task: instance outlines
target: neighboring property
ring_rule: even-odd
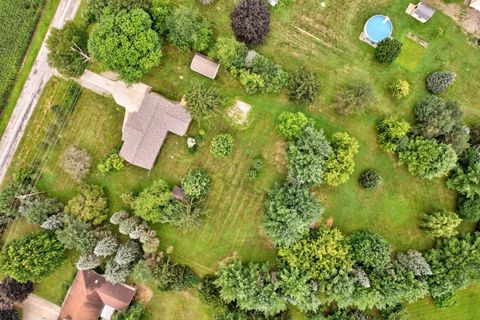
[[[408,7],[407,8],[406,13],[410,15],[420,22],[425,23],[434,15],[435,11],[436,10],[432,8],[421,2],[416,5],[410,3]]]
[[[476,10],[480,11],[480,0],[471,0],[470,4],[468,5],[472,8]]]
[[[212,79],[215,79],[219,69],[219,64],[205,56],[199,53],[196,53],[192,60],[190,67],[191,69],[192,70],[205,76]]]
[[[69,290],[61,308],[60,314],[57,320],[96,320],[99,318],[110,320],[115,310],[123,310],[127,308],[133,299],[136,289],[124,284],[119,284],[113,285],[107,282],[105,278],[93,271],[78,271],[73,283]]]
[[[128,162],[132,164],[149,170],[153,168],[158,154],[169,132],[182,136],[187,133],[191,120],[191,116],[180,103],[173,102],[162,96],[151,92],[151,87],[142,83],[128,85],[120,80],[116,80],[113,74],[100,75],[87,70],[79,80],[83,86],[101,94],[111,94],[118,105],[125,107],[126,111],[122,132],[122,141],[124,142],[120,151],[120,156]]]

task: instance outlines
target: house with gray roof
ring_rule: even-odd
[[[417,20],[423,23],[427,22],[434,15],[435,11],[436,10],[432,8],[425,4],[421,2],[416,5],[412,4],[409,5],[406,12]]]
[[[191,69],[192,70],[205,76],[211,79],[215,79],[216,76],[218,72],[219,68],[220,65],[216,62],[203,55],[199,53],[196,53],[192,60],[190,67]]]
[[[192,119],[190,115],[180,103],[172,101],[156,93],[151,92],[151,87],[141,83],[133,84],[127,84],[108,74],[97,74],[87,70],[79,80],[82,85],[100,94],[111,95],[119,105],[125,108],[125,116],[122,131],[122,138],[123,144],[119,155],[129,163],[149,170],[153,168],[158,154],[169,132],[182,136],[186,134]]]

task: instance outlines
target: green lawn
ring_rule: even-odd
[[[275,118],[283,110],[301,110],[312,116],[328,135],[338,131],[347,131],[360,141],[360,152],[356,159],[356,170],[347,184],[336,188],[320,187],[314,191],[326,208],[324,217],[333,217],[335,225],[345,232],[368,227],[380,232],[399,250],[410,248],[425,249],[433,243],[417,228],[418,218],[422,212],[436,208],[455,208],[455,194],[446,189],[443,180],[428,181],[413,177],[395,159],[378,149],[374,124],[377,119],[388,114],[412,119],[412,106],[419,97],[425,94],[424,78],[430,72],[445,68],[457,72],[457,83],[443,95],[461,101],[468,120],[479,122],[480,114],[476,103],[480,100],[480,69],[479,50],[468,45],[462,32],[449,20],[439,12],[425,26],[403,13],[409,1],[327,1],[327,7],[320,11],[318,2],[311,0],[296,0],[291,7],[274,9],[271,21],[271,31],[265,44],[256,49],[292,71],[302,64],[319,73],[322,87],[319,99],[312,106],[294,105],[288,101],[285,93],[266,95],[247,95],[237,81],[222,69],[216,81],[204,80],[217,84],[231,106],[236,98],[249,103],[253,106],[254,119],[249,129],[238,131],[228,126],[228,122],[221,116],[210,123],[192,123],[189,134],[196,134],[201,127],[207,131],[197,153],[187,153],[185,138],[169,135],[152,172],[129,166],[123,171],[103,177],[93,170],[88,180],[105,187],[112,212],[123,208],[119,197],[123,192],[140,190],[159,176],[176,185],[189,168],[204,167],[212,176],[212,189],[206,205],[209,213],[206,223],[198,230],[189,232],[169,226],[155,225],[163,248],[173,245],[175,260],[189,265],[200,274],[212,272],[223,262],[236,257],[246,260],[274,261],[275,253],[259,225],[263,210],[264,195],[285,173],[285,142],[275,133]],[[74,195],[78,187],[60,168],[58,160],[64,149],[71,144],[80,144],[91,153],[94,165],[120,143],[123,110],[111,100],[84,90],[66,128],[52,154],[38,185],[49,194],[66,201]],[[394,25],[394,36],[402,40],[410,29],[431,44],[412,72],[398,63],[386,66],[373,61],[373,48],[359,41],[358,36],[369,16],[380,11],[390,16]],[[191,81],[204,78],[188,70],[194,52],[181,52],[165,45],[161,65],[144,76],[143,81],[168,98],[180,100]],[[211,319],[211,309],[198,301],[195,291],[178,293],[155,292],[147,311],[148,319]],[[66,83],[54,78],[48,85],[36,110],[11,170],[28,163],[33,155],[30,151],[39,140],[39,133],[52,115],[46,111],[61,97]],[[339,116],[332,110],[331,101],[338,87],[354,79],[366,79],[374,85],[376,100],[365,113],[352,116]],[[480,287],[474,286],[461,293],[463,301],[454,309],[445,312],[435,308],[427,301],[420,301],[409,307],[411,320],[438,314],[431,319],[463,319],[480,314],[480,305],[474,296],[480,294]],[[213,24],[217,35],[231,34],[228,15],[234,2],[218,2],[210,6],[199,6],[195,0],[178,1],[184,4],[197,7]],[[236,139],[233,159],[223,161],[212,158],[208,151],[208,142],[218,132],[231,132]],[[358,176],[367,168],[377,169],[384,178],[384,185],[377,190],[364,191],[357,184]],[[407,79],[411,84],[411,96],[396,103],[389,97],[387,88],[395,79]],[[266,170],[255,183],[248,183],[244,178],[252,159],[261,154],[266,160]],[[61,292],[63,279],[51,283],[54,287],[40,286],[42,296],[55,299],[49,292]],[[471,231],[473,224],[464,224],[462,230]],[[441,28],[443,36],[437,36]]]
[[[423,57],[427,53],[427,48],[423,47],[409,38],[405,37],[403,44],[400,55],[395,62],[404,67],[410,71],[414,71],[420,63]]]

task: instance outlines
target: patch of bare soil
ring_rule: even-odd
[[[147,286],[143,284],[138,284],[137,287],[136,296],[137,300],[143,303],[144,304],[148,304],[151,300],[153,296],[153,291]]]

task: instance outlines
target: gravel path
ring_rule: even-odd
[[[42,92],[46,84],[52,75],[56,74],[56,70],[48,66],[47,58],[48,52],[45,42],[49,34],[48,32],[23,88],[5,131],[0,141],[0,184],[4,178],[11,161],[19,145],[25,129]],[[74,18],[80,4],[81,0],[61,0],[53,20],[50,27],[62,28],[66,21]]]
[[[33,294],[31,294],[24,302],[21,306],[23,310],[23,320],[57,320],[60,313],[60,307],[48,301]]]

